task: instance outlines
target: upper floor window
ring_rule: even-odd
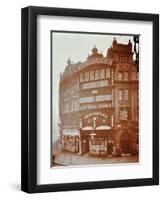
[[[84,80],[83,73],[80,73],[80,82],[84,82]]]
[[[107,101],[112,100],[112,94],[109,94],[105,95],[97,95],[95,98],[96,102],[103,101]]]
[[[76,100],[74,103],[74,111],[77,111],[78,109],[78,102]]]
[[[85,81],[89,81],[89,72],[85,72]]]
[[[99,70],[96,70],[95,73],[95,80],[99,80],[100,76],[99,75]]]
[[[128,72],[126,72],[128,71],[124,72],[124,80],[127,81],[128,79]]]
[[[120,56],[119,59],[120,62],[124,63],[128,62],[128,57],[126,56]]]
[[[126,88],[124,91],[124,101],[128,101],[128,90]]]
[[[90,80],[93,81],[94,79],[94,71],[90,71]]]
[[[108,80],[101,80],[99,81],[95,81],[87,83],[83,83],[82,85],[82,89],[88,89],[95,88],[104,87],[108,86]]]
[[[67,102],[64,106],[64,112],[69,112],[70,110],[69,104]]]
[[[92,94],[97,94],[98,92],[98,90],[92,90]]]
[[[131,79],[133,80],[137,80],[137,72],[133,72],[135,71],[131,72]]]
[[[123,62],[128,62],[128,57],[124,57],[123,60]]]
[[[118,80],[122,80],[123,78],[123,74],[120,70],[118,73]]]
[[[119,115],[119,119],[122,120],[127,120],[128,118],[128,110],[124,110],[120,109]]]
[[[111,76],[111,72],[110,68],[107,68],[106,71],[106,78],[110,78]]]
[[[105,79],[105,69],[100,69],[100,79]]]
[[[123,90],[119,90],[118,98],[120,102],[121,101],[123,100]]]
[[[109,85],[108,82],[108,80],[101,80],[99,86],[100,87],[105,87]]]
[[[123,62],[123,58],[121,57],[119,57],[119,61],[122,62]]]
[[[89,103],[94,102],[94,97],[92,96],[88,96],[90,97],[84,97],[80,98],[80,103]]]

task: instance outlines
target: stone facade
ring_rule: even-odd
[[[92,155],[99,155],[103,156],[109,154],[116,155],[118,151],[122,154],[134,154],[138,153],[139,137],[139,103],[138,99],[139,93],[139,81],[138,66],[133,59],[133,45],[129,40],[128,44],[121,44],[117,42],[115,38],[114,39],[112,45],[108,50],[106,56],[98,52],[98,49],[94,46],[92,53],[88,56],[86,61],[82,63],[80,62],[73,64],[69,58],[65,70],[60,76],[59,95],[59,100],[60,132],[62,149],[76,153],[83,154],[88,152]]]

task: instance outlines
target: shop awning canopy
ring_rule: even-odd
[[[96,127],[96,130],[111,130],[111,127],[106,125],[104,125]]]
[[[64,129],[62,133],[63,135],[67,135],[72,136],[80,135],[80,131],[76,129]]]
[[[106,125],[102,125],[95,128],[97,129],[95,129],[91,126],[83,127],[82,130],[86,130],[84,131],[89,130],[111,130],[111,126]]]
[[[93,127],[91,126],[86,126],[88,127],[83,127],[82,130],[93,130]]]

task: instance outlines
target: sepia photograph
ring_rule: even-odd
[[[140,155],[139,142],[140,138],[139,131],[139,40],[139,35],[128,34],[83,32],[57,31],[53,30],[51,33],[51,167],[81,166],[88,165],[120,164],[133,163],[139,163],[140,159]]]
[[[93,10],[30,6],[22,9],[22,29],[21,34],[22,38],[21,59],[21,108],[22,112],[21,119],[21,190],[29,193],[85,190],[123,187],[150,186],[159,184],[159,15],[148,13],[136,13],[101,10]]]

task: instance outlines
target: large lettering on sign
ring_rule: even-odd
[[[106,119],[108,118],[107,114],[100,112],[92,112],[90,113],[86,115],[85,115],[84,119],[87,119],[94,116],[100,116]]]

